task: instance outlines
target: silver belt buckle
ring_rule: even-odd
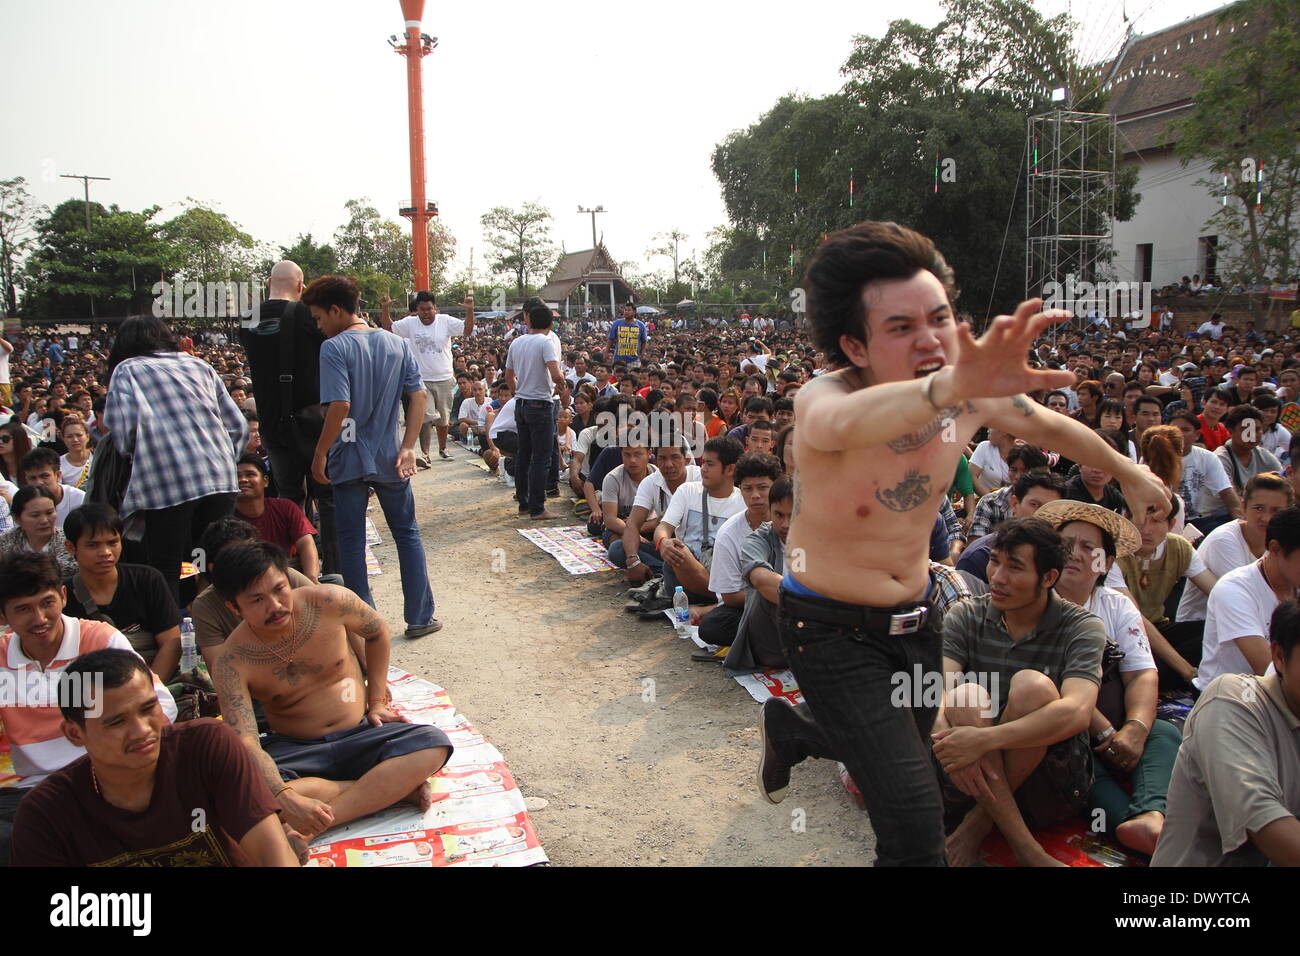
[[[909,635],[917,632],[923,627],[928,615],[928,607],[922,607],[913,611],[899,614],[892,615],[889,632],[891,636]]]

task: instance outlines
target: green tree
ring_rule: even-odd
[[[27,192],[26,181],[22,176],[0,181],[0,293],[4,300],[4,315],[12,317],[17,316],[17,303],[16,284],[21,262],[30,250],[36,238],[34,227],[37,218],[48,213],[48,209],[37,201]]]
[[[858,36],[842,70],[847,80],[841,93],[821,98],[783,97],[750,128],[730,134],[714,151],[713,169],[721,184],[732,232],[719,237],[704,258],[709,279],[734,285],[743,273],[752,295],[763,288],[763,279],[785,286],[775,299],[780,304],[825,234],[867,219],[900,221],[930,236],[954,268],[963,291],[960,306],[978,316],[1011,308],[1023,295],[1025,197],[1023,160],[1026,115],[1051,110],[1050,89],[1064,85],[1075,92],[1073,108],[1092,112],[1105,109],[1096,76],[1073,61],[1070,22],[1060,17],[1045,19],[1026,0],[945,0],[945,18],[932,29],[904,20],[892,22],[882,38]],[[1120,219],[1131,217],[1133,174],[1127,172],[1118,184],[1116,207]],[[939,189],[935,190],[935,166],[941,170]]]
[[[505,207],[494,207],[480,217],[486,241],[493,254],[488,266],[497,274],[514,274],[518,295],[524,295],[530,276],[543,274],[554,263],[555,251],[549,237],[552,215],[547,208],[537,203],[525,202],[518,211]]]
[[[409,288],[412,272],[412,259],[410,239],[399,223],[384,218],[366,197],[345,202],[348,219],[334,234],[334,244],[338,254],[339,266],[350,274],[375,273],[387,276],[401,288]]]
[[[1204,68],[1190,68],[1191,75],[1201,83],[1189,115],[1175,126],[1180,137],[1174,151],[1185,167],[1193,158],[1209,162],[1217,178],[1200,182],[1208,188],[1221,189],[1221,173],[1229,172],[1232,196],[1209,221],[1228,242],[1221,243],[1220,278],[1241,283],[1293,279],[1300,268],[1300,95],[1300,5],[1294,0],[1250,0],[1222,10],[1220,21],[1267,19],[1270,27],[1263,39],[1248,45],[1237,38],[1221,61]],[[1256,205],[1258,183],[1253,181],[1262,167],[1264,174],[1264,197],[1260,209]]]
[[[83,200],[68,200],[36,223],[35,245],[24,268],[24,294],[20,310],[23,317],[65,319],[126,315],[146,311],[152,303],[154,285],[166,272],[169,277],[182,266],[182,251],[168,238],[164,225],[153,221],[160,207],[152,206],[138,213],[94,205],[91,227],[86,229]]]
[[[189,208],[163,225],[163,237],[175,245],[180,265],[178,279],[185,281],[255,281],[259,263],[255,240],[226,215],[192,198],[187,198]]]
[[[314,242],[311,233],[299,234],[293,246],[280,248],[281,258],[293,261],[303,270],[305,280],[309,282],[314,279],[323,275],[337,274],[339,270],[339,259],[334,247],[327,243],[318,245]]]

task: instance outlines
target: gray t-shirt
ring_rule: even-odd
[[[620,464],[607,474],[603,482],[601,492],[601,503],[617,501],[617,514],[620,519],[626,519],[635,503],[639,482],[635,481],[627,471],[625,466]],[[649,465],[646,477],[658,471],[654,465]]]
[[[512,341],[508,351],[505,368],[514,371],[516,375],[515,397],[520,400],[535,400],[548,401],[552,399],[554,388],[546,363],[552,361],[559,362],[559,351],[547,335],[538,333],[524,335]]]
[[[1300,720],[1287,704],[1277,675],[1224,674],[1209,684],[1190,713],[1169,785],[1166,818],[1151,866],[1263,866],[1269,861],[1250,840],[1250,835],[1277,820],[1300,815]]]

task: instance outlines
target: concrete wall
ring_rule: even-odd
[[[1132,220],[1114,223],[1115,272],[1117,281],[1138,281],[1138,244],[1153,244],[1151,282],[1156,289],[1179,281],[1182,276],[1205,272],[1199,238],[1218,234],[1218,227],[1206,223],[1221,207],[1221,201],[1211,190],[1197,184],[1200,179],[1215,179],[1207,164],[1195,161],[1185,168],[1167,152],[1158,153],[1151,151],[1135,162],[1141,168],[1136,190],[1142,196]],[[1226,238],[1219,236],[1219,264],[1223,268]]]

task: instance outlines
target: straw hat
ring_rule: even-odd
[[[1135,525],[1121,515],[1097,505],[1068,500],[1058,500],[1049,502],[1038,509],[1034,516],[1046,521],[1058,530],[1066,524],[1075,521],[1084,521],[1096,525],[1109,533],[1115,543],[1117,558],[1124,557],[1137,551],[1141,545],[1140,533]]]

